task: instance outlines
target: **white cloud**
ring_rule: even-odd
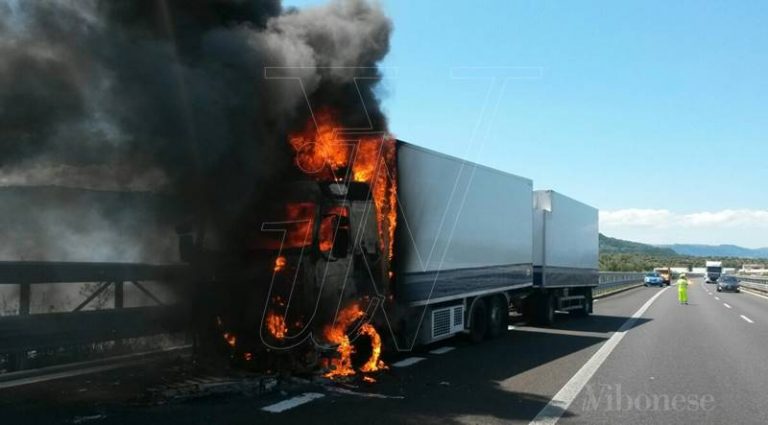
[[[624,210],[600,211],[600,226],[603,233],[611,236],[655,244],[680,243],[724,244],[735,244],[751,247],[759,247],[768,246],[768,210],[736,209],[729,209],[717,211],[706,211],[683,214],[664,209],[622,209]]]
[[[768,211],[764,210],[725,210],[717,212],[703,212],[686,215],[684,220],[685,224],[692,226],[711,226],[713,225],[735,227],[760,227],[765,228],[768,224]]]
[[[643,226],[662,226],[671,222],[674,216],[669,210],[657,209],[623,209],[625,210],[607,211],[600,211],[600,223],[610,225]]]

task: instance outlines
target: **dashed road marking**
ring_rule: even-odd
[[[508,328],[508,330],[515,330],[516,328],[515,326],[511,325],[509,325]]]
[[[392,364],[393,367],[396,367],[401,368],[411,366],[422,361],[427,359],[422,357],[410,357]]]
[[[730,309],[732,308],[729,304],[725,303],[722,304],[727,308]]]
[[[354,391],[348,389],[331,386],[326,386],[325,389],[331,392],[347,395],[366,398],[383,399],[404,399],[404,396],[392,396],[383,394],[362,392]]]
[[[633,314],[598,350],[570,379],[552,398],[549,402],[536,416],[529,424],[533,425],[556,424],[563,414],[601,366],[627,333],[658,297],[670,287],[665,287],[658,292]]]
[[[749,318],[748,317],[744,315],[740,315],[741,318],[749,323],[754,323],[754,321]]]
[[[718,300],[719,302],[720,298],[716,296],[715,296],[715,300]]]
[[[439,355],[447,353],[454,350],[455,348],[456,347],[447,346],[445,347],[443,347],[435,349],[430,351],[430,354],[435,354]]]
[[[324,397],[324,394],[318,393],[304,393],[304,394],[264,407],[261,410],[273,413],[279,413],[296,407],[310,402],[317,399]]]

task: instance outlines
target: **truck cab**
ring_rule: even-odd
[[[280,185],[259,198],[253,208],[245,208],[251,215],[240,219],[236,228],[241,231],[227,235],[224,251],[212,239],[200,241],[200,231],[195,234],[180,232],[180,249],[183,259],[206,272],[209,281],[202,283],[198,298],[206,317],[206,323],[215,323],[229,334],[237,335],[236,354],[255,353],[264,349],[265,342],[272,346],[290,345],[307,339],[308,334],[322,335],[323,326],[332,323],[339,307],[353,300],[370,300],[386,291],[386,259],[380,243],[375,209],[368,184],[355,182],[345,183],[304,180]],[[281,318],[282,332],[270,334],[266,318],[273,314]]]
[[[672,272],[670,268],[668,267],[660,267],[654,269],[654,272],[661,276],[663,283],[663,285],[669,286],[671,284]]]
[[[717,283],[721,276],[723,271],[722,266],[722,261],[707,261],[706,264],[705,275],[706,283]]]

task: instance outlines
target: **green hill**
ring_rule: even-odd
[[[600,253],[616,253],[639,254],[662,257],[673,257],[678,255],[672,248],[663,248],[645,244],[613,238],[600,234],[599,235],[599,245]]]
[[[733,256],[706,256],[680,255],[671,248],[659,247],[613,238],[600,234],[599,238],[600,256],[600,271],[648,271],[658,267],[685,267],[691,269],[695,267],[703,267],[705,260],[718,260],[723,262],[723,266],[729,268],[739,268],[745,263],[756,263],[768,267],[768,260],[758,260]]]

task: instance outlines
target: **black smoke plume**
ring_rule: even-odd
[[[378,5],[361,0],[335,0],[325,5],[304,9],[283,8],[278,0],[54,0],[46,1],[0,0],[0,177],[11,184],[49,178],[45,184],[58,185],[68,182],[66,170],[72,170],[79,185],[120,190],[136,187],[175,194],[187,209],[206,216],[220,227],[232,227],[247,202],[291,167],[291,157],[285,134],[307,122],[311,107],[332,106],[346,126],[385,131],[386,125],[375,91],[381,77],[376,67],[388,51],[391,24]]]

